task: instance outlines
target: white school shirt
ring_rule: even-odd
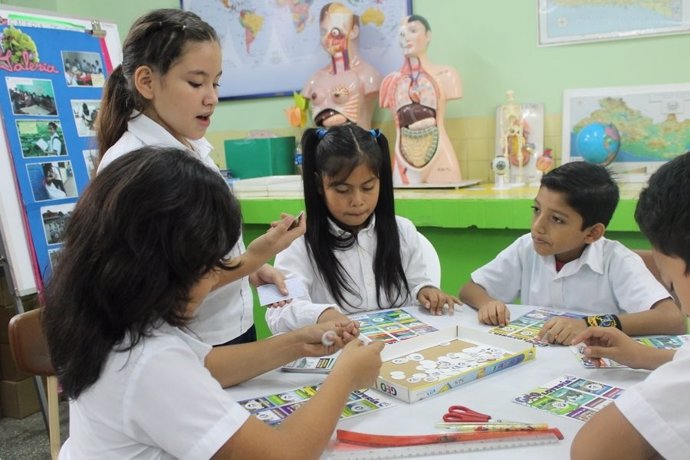
[[[686,344],[676,351],[673,360],[661,366],[654,371],[643,381],[627,390],[614,402],[623,415],[656,451],[664,458],[670,460],[687,460],[690,450],[690,398],[688,393],[690,388],[690,344]]]
[[[496,256],[496,258],[471,274],[472,281],[482,286],[491,297],[509,304],[519,298],[522,304],[546,307],[588,315],[603,314],[633,313],[647,310],[657,302],[670,297],[669,293],[653,276],[639,256],[618,242],[602,238],[587,246],[579,258],[566,264],[556,273],[555,256],[541,256],[534,250],[531,234],[522,236]]]
[[[210,458],[248,419],[249,413],[228,395],[204,366],[204,358],[212,348],[177,328],[164,324],[149,337],[144,338],[131,351],[110,353],[98,380],[75,399],[70,401],[69,428],[70,437],[61,448],[59,456],[60,460],[83,459],[195,459]]]
[[[253,297],[247,276],[241,279],[227,284],[213,291],[206,297],[198,311],[196,319],[190,324],[190,328],[205,342],[212,345],[225,343],[243,334],[254,324],[253,315]],[[143,114],[128,122],[128,129],[114,145],[107,150],[98,167],[98,173],[114,160],[132,151],[148,145],[170,147],[175,147],[188,151],[190,150],[156,122]],[[197,140],[187,140],[195,149],[189,153],[194,155],[207,166],[219,173],[219,169],[210,156],[211,144],[204,138]],[[234,257],[246,252],[241,235],[239,241],[231,250],[229,256]]]
[[[296,240],[286,249],[276,256],[275,267],[284,273],[287,278],[297,277],[303,280],[308,294],[281,308],[268,308],[266,314],[267,323],[273,333],[284,332],[315,323],[323,311],[336,305],[335,299],[329,290],[325,281],[307,250],[305,240],[303,236]],[[373,264],[377,246],[375,227],[375,216],[372,216],[370,223],[358,233],[356,241],[353,246],[345,250],[335,250],[335,256],[351,279],[349,285],[355,287],[357,295],[343,291],[345,303],[340,305],[340,310],[346,314],[351,314],[392,307],[391,301],[381,292],[382,304],[378,306]],[[400,239],[400,251],[402,264],[412,296],[401,304],[408,305],[416,300],[419,290],[426,286],[435,286],[428,276],[416,228],[412,222],[405,218],[396,216]],[[334,222],[328,221],[331,233],[341,235],[349,233],[339,228]]]

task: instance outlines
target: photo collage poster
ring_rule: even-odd
[[[0,17],[0,106],[9,150],[41,277],[45,283],[60,252],[62,234],[78,199],[95,172],[97,157],[95,125],[106,78],[111,69],[110,60],[103,40],[84,31],[46,27],[31,23],[17,24]]]

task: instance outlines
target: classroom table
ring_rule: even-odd
[[[386,396],[379,392],[374,393],[382,399],[395,402],[394,406],[340,421],[336,428],[366,433],[400,435],[440,433],[434,426],[451,405],[457,404],[467,406],[476,411],[490,415],[495,419],[548,424],[560,429],[565,439],[556,443],[489,450],[467,453],[473,459],[500,459],[508,457],[514,460],[569,458],[569,449],[573,439],[583,422],[559,416],[512,402],[514,398],[564,375],[573,375],[620,387],[625,389],[643,380],[649,372],[624,368],[586,369],[568,347],[560,346],[537,347],[536,358],[432,397],[409,404]],[[288,373],[276,370],[227,390],[237,401],[272,394],[321,382],[326,377],[321,374]],[[476,312],[467,306],[459,306],[454,315],[434,316],[417,307],[406,307],[407,311],[421,320],[438,328],[442,328],[458,324],[468,328],[487,331],[492,327],[479,324],[476,318]],[[535,308],[521,305],[509,305],[512,320]],[[457,458],[459,453],[414,458],[446,459]],[[321,458],[329,459],[328,451]]]

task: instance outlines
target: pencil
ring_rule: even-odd
[[[450,431],[463,432],[478,432],[511,431],[544,431],[549,429],[548,424],[544,423],[527,424],[525,423],[488,423],[484,424],[480,423],[475,424],[469,423],[446,423],[437,423],[435,428],[438,428]]]

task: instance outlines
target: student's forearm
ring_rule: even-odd
[[[658,458],[658,455],[651,446],[618,409],[615,404],[609,404],[590,419],[577,433],[571,445],[570,456],[571,460],[604,460],[614,458],[623,458],[632,460]]]
[[[213,348],[206,358],[205,364],[213,376],[220,382],[223,387],[229,387],[243,382],[290,362],[303,356],[304,352],[303,348],[304,340],[299,338],[300,331],[294,331],[251,343],[217,347]]]
[[[622,330],[629,336],[660,334],[685,334],[686,330],[685,317],[677,306],[669,299],[658,301],[653,308],[649,310],[632,314],[623,314],[619,316],[621,322]]]
[[[462,288],[459,294],[460,300],[464,303],[475,309],[479,309],[484,304],[493,300],[483,287],[469,280]]]
[[[654,370],[662,365],[672,360],[675,354],[676,350],[657,349],[650,347],[645,347],[644,353],[641,353],[632,360],[632,362],[627,363],[630,367],[638,369]]]
[[[248,458],[259,458],[267,460],[307,460],[320,458],[325,449],[351,391],[352,383],[348,375],[336,375],[337,369],[332,372],[314,396],[286,419],[275,429],[270,428],[254,417],[250,417],[244,424],[215,455],[213,459]]]
[[[318,458],[326,447],[332,433],[336,426],[343,407],[347,401],[352,387],[351,381],[345,372],[337,373],[335,369],[321,386],[316,394],[309,403],[303,406],[289,417],[279,426],[278,431],[287,439],[301,438],[305,441],[300,443],[301,452],[294,452],[294,458],[299,459]]]
[[[246,252],[230,261],[233,264],[240,263],[237,267],[231,270],[221,270],[220,272],[219,281],[214,288],[215,289],[250,275],[258,270],[268,261],[258,257],[248,252]]]

